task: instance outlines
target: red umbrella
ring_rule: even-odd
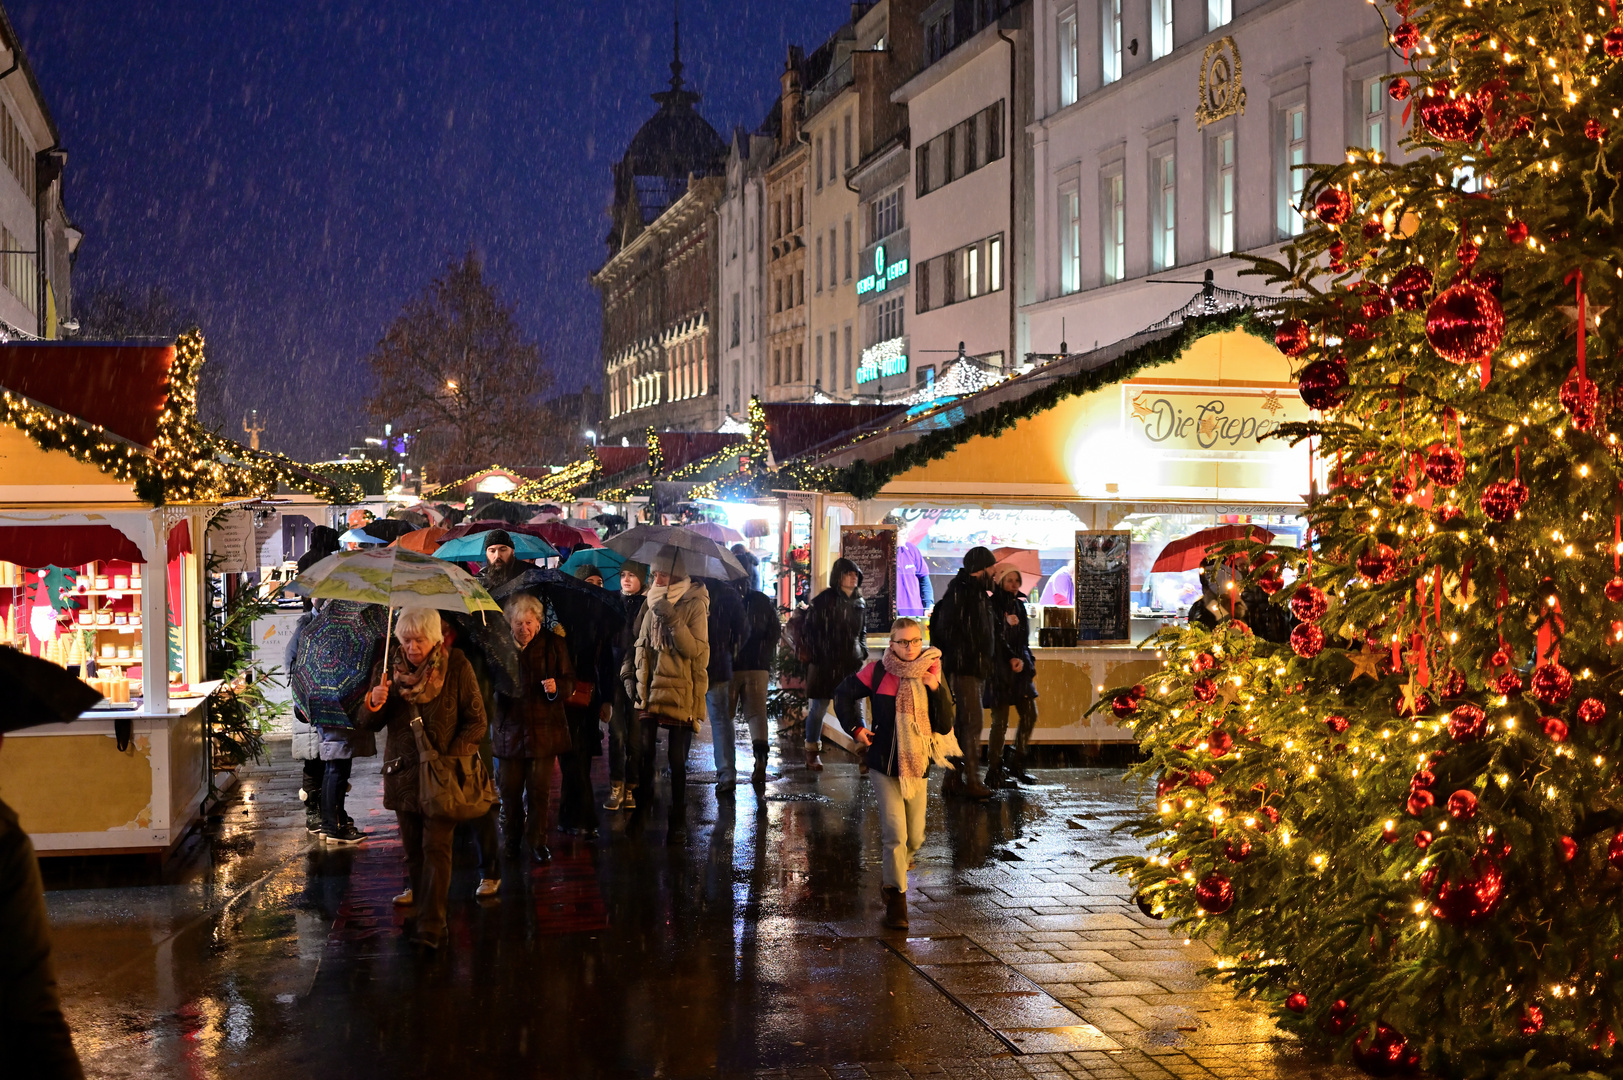
[[[594,531],[567,525],[557,521],[515,524],[501,521],[476,521],[461,524],[450,530],[441,540],[445,542],[473,533],[499,529],[512,533],[521,533],[543,539],[557,548],[602,547],[602,543]]]
[[[1039,551],[1013,547],[1000,547],[992,550],[995,562],[993,578],[994,582],[1004,574],[1003,568],[1005,564],[1019,571],[1022,579],[1021,590],[1029,594],[1042,576]]]
[[[1227,525],[1202,530],[1166,545],[1151,568],[1151,572],[1181,572],[1200,567],[1208,548],[1228,541],[1248,538],[1260,543],[1267,543],[1275,537],[1273,533],[1256,525]]]

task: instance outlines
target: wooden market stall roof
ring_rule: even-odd
[[[99,427],[128,441],[150,449],[158,437],[159,422],[168,398],[170,372],[176,357],[176,346],[108,343],[14,342],[0,344],[0,387],[40,404]]]

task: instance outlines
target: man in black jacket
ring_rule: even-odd
[[[485,535],[487,565],[479,574],[480,583],[491,592],[527,571],[538,568],[534,562],[517,558],[513,540],[507,530],[492,530]]]
[[[708,616],[709,658],[707,672],[709,681],[706,696],[706,709],[711,731],[718,797],[732,796],[736,785],[735,733],[731,705],[731,686],[733,675],[733,658],[736,648],[748,637],[749,629],[742,600],[734,586],[724,581],[700,579],[709,591],[710,601]]]
[[[734,717],[741,704],[750,730],[754,760],[751,782],[757,789],[765,784],[769,749],[766,707],[768,685],[782,631],[777,606],[773,600],[747,582],[739,582],[749,634],[735,652],[728,717]]]
[[[820,759],[823,722],[838,686],[850,675],[859,670],[867,655],[864,632],[865,603],[860,591],[863,574],[851,560],[841,557],[831,567],[828,587],[811,602],[805,616],[805,646],[810,655],[806,676],[806,693],[808,700],[806,728],[806,767],[814,772],[824,768]]]
[[[963,754],[958,769],[946,777],[942,792],[984,800],[992,795],[978,775],[979,744],[984,724],[981,685],[990,676],[997,649],[992,610],[988,593],[994,557],[989,549],[978,545],[964,554],[963,565],[932,612],[930,623],[930,643],[942,652],[943,667],[956,703],[956,734]]]

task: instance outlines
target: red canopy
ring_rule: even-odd
[[[156,438],[159,418],[167,398],[169,372],[175,358],[175,346],[32,342],[0,344],[0,386],[97,426],[140,445],[150,447]]]
[[[38,526],[0,526],[0,560],[31,568],[53,565],[64,567],[80,566],[93,561],[121,560],[136,563],[144,562],[141,550],[126,535],[109,525],[42,525]]]
[[[1273,533],[1256,525],[1229,525],[1205,529],[1166,545],[1151,568],[1151,572],[1181,572],[1199,567],[1210,547],[1227,541],[1249,538],[1265,544],[1275,538]]]

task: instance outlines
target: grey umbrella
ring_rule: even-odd
[[[684,567],[689,576],[723,580],[747,578],[749,574],[732,553],[708,538],[681,527],[656,525],[640,525],[606,540],[604,545],[631,560],[652,566],[657,555],[668,546],[682,551]]]

